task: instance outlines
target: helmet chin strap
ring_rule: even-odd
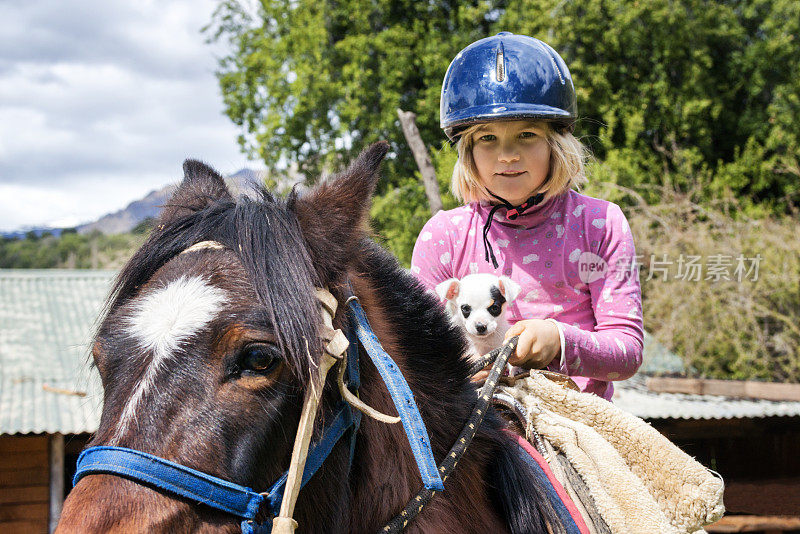
[[[496,212],[503,207],[507,208],[506,218],[509,220],[515,220],[528,209],[541,203],[544,198],[544,193],[539,193],[531,196],[522,203],[517,206],[512,205],[509,201],[493,193],[487,189],[487,191],[493,198],[497,199],[500,203],[493,206],[490,211],[483,229],[483,242],[485,254],[485,260],[492,263],[494,269],[498,268],[498,264],[491,245],[488,239],[488,235]]]

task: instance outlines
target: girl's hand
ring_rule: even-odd
[[[546,367],[551,361],[560,356],[560,337],[558,327],[551,321],[536,319],[518,321],[508,330],[505,336],[505,341],[518,334],[519,338],[515,353],[507,360],[510,364],[528,369],[538,369]]]

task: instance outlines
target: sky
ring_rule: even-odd
[[[214,73],[220,48],[208,45],[199,30],[210,21],[215,2],[208,0],[1,0],[0,5],[0,231],[35,225],[72,226],[117,210],[153,190],[180,180],[182,161],[188,157],[200,158],[227,175],[243,167],[264,168],[260,162],[248,161],[236,142],[238,130],[223,113],[223,103]]]

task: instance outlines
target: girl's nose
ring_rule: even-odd
[[[498,160],[503,163],[508,163],[518,161],[520,157],[518,148],[515,143],[511,142],[505,142],[500,144],[500,151],[498,156]]]
[[[498,158],[500,162],[506,163],[515,162],[520,159],[519,152],[511,147],[503,147],[500,152]]]

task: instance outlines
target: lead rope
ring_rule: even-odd
[[[445,482],[452,472],[470,444],[482,422],[501,374],[511,354],[516,348],[519,336],[515,336],[510,339],[500,348],[483,357],[488,360],[494,354],[494,363],[484,384],[478,393],[478,399],[468,420],[458,438],[438,468],[442,481]],[[404,509],[377,533],[399,533],[416,517],[435,495],[437,491],[426,488],[422,488],[411,500]]]
[[[349,342],[341,330],[333,328],[333,321],[339,303],[327,289],[316,288],[316,297],[320,304],[323,318],[322,338],[326,343],[318,371],[317,381],[311,383],[306,392],[285,486],[279,514],[273,518],[272,534],[293,534],[298,525],[293,518],[293,514],[299,492],[302,486],[302,478],[307,458],[317,410],[328,372],[338,361],[340,365],[336,381],[343,400],[366,415],[381,422],[392,424],[400,422],[400,418],[384,414],[367,405],[351,392],[343,382],[347,363],[346,354]]]
[[[318,375],[306,390],[303,406],[294,445],[279,515],[273,518],[272,534],[293,534],[298,524],[292,517],[300,489],[317,410],[328,372],[337,361],[341,360],[349,342],[341,330],[333,328],[332,321],[338,306],[336,299],[328,290],[317,288],[316,295],[321,307],[323,322],[322,337],[326,343],[322,357],[318,367]]]

